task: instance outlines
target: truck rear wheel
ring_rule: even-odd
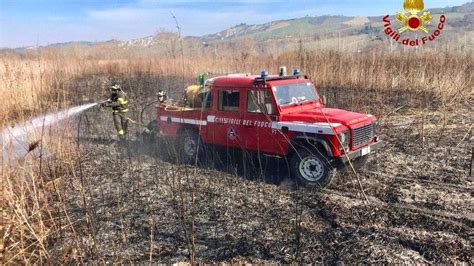
[[[186,129],[181,133],[177,139],[177,143],[178,158],[180,158],[182,163],[186,164],[190,164],[192,165],[199,161],[203,158],[204,150],[204,146],[198,134],[195,130]]]
[[[300,148],[295,151],[290,161],[291,165],[291,170],[298,183],[303,186],[312,187],[323,187],[327,186],[330,182],[336,171],[334,167],[329,163],[328,158],[319,151],[315,149],[308,150],[307,148]]]

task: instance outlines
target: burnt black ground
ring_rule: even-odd
[[[194,235],[196,260],[200,262],[244,262],[289,263],[293,262],[356,263],[447,263],[472,262],[473,192],[469,169],[472,149],[471,112],[451,113],[443,127],[443,113],[431,112],[425,116],[423,132],[420,128],[419,113],[396,114],[382,119],[382,137],[386,142],[385,149],[371,156],[366,167],[357,173],[369,201],[365,201],[355,176],[351,171],[340,171],[329,187],[319,190],[296,187],[288,175],[284,160],[279,161],[271,158],[247,159],[245,164],[237,162],[244,154],[231,151],[220,152],[220,159],[199,167],[177,165],[150,151],[150,146],[143,146],[136,136],[141,130],[139,126],[134,126],[128,148],[110,139],[113,132],[108,114],[94,110],[88,113],[81,130],[80,146],[82,154],[79,174],[85,180],[87,211],[82,204],[80,192],[82,186],[78,179],[71,179],[68,196],[71,215],[80,220],[87,213],[91,219],[89,225],[84,218],[76,227],[81,236],[80,251],[74,259],[109,262],[154,262],[169,263],[189,261],[190,236]],[[58,247],[58,252],[72,243],[67,236]],[[195,233],[191,233],[193,220]],[[421,132],[425,134],[424,145]]]

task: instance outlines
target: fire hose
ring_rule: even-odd
[[[139,122],[136,121],[120,113],[117,113],[119,116],[127,120],[132,123],[137,125],[146,127],[148,125],[144,125],[143,122],[143,117],[144,110],[152,104],[157,102],[157,100],[146,105],[145,106],[141,111],[140,113]],[[110,100],[107,100],[103,101],[97,103],[100,107],[104,106],[102,105],[106,103]]]
[[[160,100],[156,100],[147,104],[142,108],[140,112],[139,119],[140,123],[144,124],[143,123],[143,115],[146,109],[152,105],[153,104],[157,103]]]

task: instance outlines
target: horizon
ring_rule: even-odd
[[[176,26],[171,14],[175,15],[182,30],[183,36],[202,36],[219,32],[240,24],[261,24],[279,20],[294,19],[309,16],[313,17],[326,15],[339,16],[379,16],[387,14],[391,14],[403,9],[403,0],[392,0],[374,3],[367,0],[329,2],[320,0],[312,1],[300,1],[296,9],[294,2],[275,0],[268,1],[256,0],[217,1],[217,3],[207,0],[190,1],[186,0],[171,1],[143,0],[105,0],[101,1],[87,0],[60,1],[32,0],[17,1],[11,0],[0,0],[0,48],[16,48],[47,45],[72,42],[99,42],[113,40],[127,41],[153,35],[161,28],[172,31],[176,31]],[[425,1],[425,9],[457,6],[473,2],[464,0],[446,1],[434,0],[436,1]],[[273,9],[268,13],[268,6]]]

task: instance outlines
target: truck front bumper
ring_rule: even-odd
[[[354,151],[351,151],[346,154],[339,157],[335,158],[336,165],[340,165],[347,164],[349,160],[356,160],[363,157],[367,156],[380,149],[383,145],[383,141],[379,141],[377,142],[369,144],[371,145],[366,146]]]

